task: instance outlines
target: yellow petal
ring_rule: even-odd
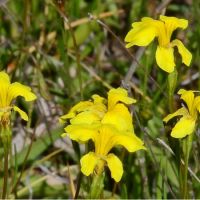
[[[107,155],[112,148],[116,146],[120,145],[124,147],[130,152],[134,152],[140,149],[145,149],[144,145],[143,147],[143,142],[132,132],[123,131],[119,131],[115,126],[108,124],[104,124],[103,126],[102,124],[98,130],[98,134],[94,134],[93,138],[95,145],[95,152],[100,155]]]
[[[190,52],[183,44],[180,40],[176,39],[177,40],[173,40],[171,43],[172,46],[177,46],[179,52],[182,58],[182,62],[186,65],[189,66],[191,62],[192,58],[192,54]]]
[[[143,141],[139,138],[133,133],[129,132],[130,133],[124,133],[118,134],[114,136],[113,137],[113,144],[117,145],[121,145],[125,148],[130,152],[134,152],[139,150],[142,149],[147,149],[142,145],[144,145]]]
[[[172,137],[177,138],[182,138],[186,136],[187,135],[188,135],[192,134],[195,128],[195,120],[193,118],[189,117],[182,117],[176,124],[172,130],[171,135]]]
[[[71,124],[91,124],[95,123],[100,122],[101,118],[99,118],[99,116],[94,112],[89,111],[86,111],[82,112],[77,115],[75,116],[77,117],[72,118],[70,121]]]
[[[194,100],[194,106],[200,113],[200,96],[197,96]]]
[[[173,48],[169,47],[170,48],[161,47],[163,46],[158,46],[156,52],[156,61],[159,67],[165,71],[169,73],[173,72],[174,70],[175,65],[174,60],[174,52]]]
[[[106,99],[96,94],[94,95],[92,95],[92,99],[93,99],[95,104],[98,103],[103,103],[101,104],[105,103]]]
[[[177,116],[184,116],[189,115],[189,114],[186,108],[183,107],[179,109],[175,112],[166,116],[163,120],[163,121],[167,123],[169,120]]]
[[[63,136],[62,137],[66,136],[67,135],[73,140],[80,142],[85,142],[91,139],[94,140],[96,134],[97,134],[99,125],[98,125],[92,124],[94,125],[68,125],[65,129],[66,133],[61,135]]]
[[[109,153],[106,159],[108,167],[109,168],[111,173],[111,177],[117,182],[119,182],[120,181],[123,174],[123,168],[122,163],[118,157],[111,153],[110,155]]]
[[[9,102],[7,100],[8,89],[10,84],[9,76],[4,72],[2,70],[0,73],[0,108],[6,107],[9,106]]]
[[[88,107],[93,105],[94,104],[90,101],[82,101],[76,104],[76,105],[72,107],[68,113],[60,117],[61,122],[62,121],[67,121],[65,120],[70,119],[76,116],[76,114],[87,109]]]
[[[175,30],[178,28],[180,28],[185,29],[188,25],[188,21],[184,19],[179,19],[175,17],[170,17],[161,15],[160,18],[160,20],[164,22],[165,24],[166,37],[170,39],[173,32]]]
[[[141,46],[147,46],[157,35],[157,29],[155,25],[153,24],[158,20],[154,20],[150,18],[143,18],[141,22],[136,22],[132,24],[133,28],[129,31],[125,38],[125,42],[126,42],[130,43],[125,46],[128,48],[134,45]]]
[[[121,88],[114,89],[114,88],[110,90],[109,89],[108,96],[108,109],[112,109],[114,107],[117,102],[121,102],[127,104],[131,104],[136,102],[136,100],[134,98],[128,97],[128,93],[125,89]]]
[[[130,113],[125,105],[120,103],[120,104],[115,105],[113,109],[108,111],[104,116],[103,120],[102,118],[102,123],[105,124],[111,124],[115,126],[118,130],[123,131],[133,131],[132,117]]]
[[[189,91],[182,89],[181,88],[178,92],[178,94],[182,95],[181,96],[180,98],[185,101],[185,102],[187,105],[188,109],[191,115],[192,112],[193,114],[193,108],[194,98],[194,94],[192,90],[187,90]]]
[[[20,96],[24,97],[25,101],[32,101],[36,99],[37,98],[35,94],[32,91],[31,93],[31,88],[27,86],[21,84],[17,82],[14,82],[16,83],[12,83],[9,87],[8,92],[8,101],[10,102],[15,98],[19,96]]]
[[[27,114],[18,107],[16,106],[13,107],[14,111],[18,112],[23,120],[28,121],[28,117]]]
[[[94,153],[93,152],[89,152],[89,153],[83,156],[80,161],[81,165],[81,171],[84,175],[88,176],[93,173],[95,167],[97,163],[98,159]]]

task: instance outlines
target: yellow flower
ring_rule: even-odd
[[[10,81],[9,77],[5,72],[1,71],[0,74],[0,121],[4,120],[8,120],[10,113],[12,109],[17,112],[19,113],[22,118],[23,119],[27,121],[28,119],[28,118],[27,114],[18,107],[11,104],[16,97],[21,96],[27,101],[31,101],[36,99],[36,98],[35,94],[31,92],[31,88],[23,85],[17,82],[15,82],[11,84]]]
[[[142,18],[141,22],[136,22],[132,24],[132,28],[128,33],[125,38],[125,42],[129,43],[125,46],[128,48],[134,45],[141,46],[147,46],[156,36],[158,39],[158,46],[156,52],[156,60],[159,67],[165,71],[169,73],[173,72],[174,70],[175,65],[174,60],[174,47],[177,47],[180,54],[182,58],[182,62],[186,65],[189,66],[191,62],[192,56],[192,55],[186,48],[180,40],[176,39],[170,42],[173,31],[179,28],[185,29],[188,25],[188,21],[184,19],[179,19],[175,17],[169,17],[160,15],[160,20],[155,20],[151,18],[147,17]]]
[[[171,135],[172,137],[177,138],[182,138],[193,133],[195,129],[195,126],[198,115],[198,112],[200,112],[200,96],[194,97],[194,92],[190,90],[189,91],[183,90],[185,89],[181,89],[177,92],[182,96],[180,98],[186,103],[187,107],[183,107],[179,109],[175,112],[171,114],[170,114],[163,119],[164,122],[168,122],[171,119],[177,116],[182,116],[178,122],[176,124],[172,130]]]
[[[93,102],[91,101],[82,101],[72,107],[68,114],[61,116],[60,121],[63,122],[70,118],[70,124],[91,124],[101,122],[105,114],[109,111],[109,115],[110,114],[114,113],[117,108],[114,107],[120,102],[125,103],[120,105],[125,108],[123,109],[127,109],[125,105],[124,104],[131,104],[136,102],[136,100],[132,98],[128,97],[128,94],[126,90],[122,88],[118,88],[116,89],[111,89],[108,93],[108,100],[98,95],[94,95],[92,96]],[[116,112],[116,116],[120,116]],[[126,121],[123,122],[126,123]]]
[[[113,154],[114,153],[109,153],[111,149],[115,146],[120,145],[124,146],[129,152],[134,152],[141,149],[145,149],[141,140],[132,132],[125,131],[121,131],[113,125],[109,124],[104,124],[100,126],[93,126],[87,127],[83,125],[68,125],[65,129],[74,140],[73,136],[75,135],[77,139],[82,140],[80,141],[85,142],[91,139],[95,145],[95,150],[93,153],[92,151],[85,155],[81,159],[81,172],[87,176],[91,174],[95,171],[95,172],[100,174],[106,164],[110,170],[112,178],[117,182],[119,182],[123,174],[123,169],[122,164],[118,157]]]
[[[71,139],[80,142],[84,143],[91,139],[95,145],[95,151],[89,153],[82,157],[81,162],[81,171],[87,176],[91,174],[95,171],[97,173],[101,173],[105,165],[107,165],[111,172],[111,176],[115,179],[116,182],[120,181],[123,173],[123,169],[121,161],[113,154],[108,152],[115,146],[120,145],[124,146],[129,152],[133,152],[141,149],[145,149],[141,140],[134,134],[134,130],[132,122],[132,117],[128,109],[125,104],[131,104],[137,101],[132,98],[128,97],[128,94],[126,90],[121,88],[116,89],[111,89],[108,93],[108,100],[105,99],[97,95],[92,96],[94,102],[88,101],[84,101],[79,103],[72,108],[67,115],[62,116],[60,120],[65,120],[70,119],[70,124],[65,129],[66,132],[62,136],[68,135]]]

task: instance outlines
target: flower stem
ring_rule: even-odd
[[[180,167],[180,194],[181,198],[186,199],[188,199],[188,182],[187,184],[188,176],[188,165],[189,157],[192,145],[193,134],[190,135],[186,137],[188,138],[183,139],[182,142],[183,158],[184,156],[184,163],[181,162]]]
[[[95,174],[93,177],[93,178],[90,190],[90,194],[89,198],[92,199],[99,199],[103,191],[104,185],[104,173],[100,173],[102,174]]]
[[[174,103],[173,99],[174,93],[176,88],[177,80],[178,73],[176,69],[174,71],[168,75],[168,94],[169,108],[170,112],[173,112],[174,110],[174,106],[173,101]]]
[[[4,177],[3,188],[2,199],[6,199],[7,197],[7,188],[8,182],[7,184],[8,180],[8,151],[4,149],[5,150],[4,153]]]
[[[11,132],[10,128],[5,128],[7,129],[2,129],[0,134],[1,138],[4,148],[4,175],[3,188],[2,199],[6,199],[8,195],[7,193],[8,185],[8,177],[9,179],[8,171],[9,165],[8,167],[9,163],[8,162],[9,154],[11,147]]]

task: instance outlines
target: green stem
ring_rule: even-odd
[[[8,172],[9,164],[8,162],[9,154],[11,147],[11,132],[10,128],[5,128],[4,130],[4,127],[1,131],[0,136],[1,139],[4,147],[4,175],[3,188],[2,199],[6,199],[8,195],[7,192],[8,194],[8,177],[9,179]]]
[[[181,175],[180,179],[181,183],[180,181],[180,194],[181,198],[186,199],[188,199],[188,182],[187,184],[188,176],[188,167],[189,157],[192,145],[193,135],[193,134],[190,135],[186,137],[188,138],[183,139],[182,142],[182,148],[184,160],[184,163],[181,163],[180,172],[180,177]]]
[[[2,199],[6,199],[7,197],[7,193],[8,179],[8,150],[5,150],[4,148],[4,177],[3,188]]]
[[[104,175],[105,177],[104,173],[100,173],[102,174],[95,174],[93,177],[92,184],[90,190],[90,194],[89,198],[92,199],[99,199],[103,191],[104,185]]]
[[[168,95],[169,109],[171,113],[174,111],[174,106],[173,99],[174,93],[176,88],[177,80],[178,73],[176,69],[173,71],[173,72],[168,75]]]

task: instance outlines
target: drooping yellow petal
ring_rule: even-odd
[[[109,168],[111,173],[111,177],[117,182],[119,182],[120,181],[123,174],[123,168],[122,163],[118,157],[111,153],[110,155],[109,153],[106,159],[108,167]]]
[[[8,90],[10,83],[9,77],[5,72],[1,71],[0,74],[0,108],[6,107],[9,106],[9,102],[7,100],[7,96]]]
[[[166,116],[163,120],[163,121],[167,123],[169,120],[177,116],[185,116],[189,115],[188,110],[185,108],[183,107],[179,109],[175,112]]]
[[[18,112],[23,120],[28,121],[28,115],[18,107],[16,106],[13,107],[14,111]]]
[[[124,104],[118,103],[118,104],[114,106],[114,108],[110,110],[105,114],[103,120],[102,118],[102,123],[105,124],[111,124],[115,126],[118,130],[123,131],[133,131],[132,117],[128,109]]]
[[[174,60],[174,52],[173,48],[169,47],[166,47],[158,46],[156,52],[156,61],[159,67],[165,71],[169,73],[173,72],[174,70],[175,65]]]
[[[80,142],[85,142],[91,139],[94,140],[96,133],[97,135],[98,129],[100,125],[96,124],[91,124],[93,125],[68,125],[65,129],[66,133],[62,134],[62,138],[63,137],[67,135],[73,140]]]
[[[189,66],[191,62],[192,58],[192,54],[190,52],[184,45],[180,40],[176,39],[172,41],[171,44],[173,46],[177,46],[179,52],[182,58],[182,62],[187,66]]]
[[[172,137],[177,138],[182,138],[186,136],[187,135],[188,135],[192,134],[195,128],[195,120],[191,117],[182,117],[176,124],[172,130],[171,135]]]
[[[93,173],[94,170],[97,163],[98,159],[95,154],[96,153],[90,152],[89,153],[83,156],[80,161],[81,165],[81,171],[84,175],[88,176]]]
[[[182,89],[181,88],[178,92],[178,94],[182,95],[181,96],[180,98],[186,102],[184,103],[186,103],[190,114],[192,115],[194,112],[193,106],[194,100],[194,94],[192,90],[187,90],[189,91]]]
[[[129,152],[133,152],[137,151],[141,149],[147,149],[144,146],[144,142],[133,133],[129,132],[128,133],[124,133],[118,134],[114,136],[113,137],[113,141],[114,145],[120,145],[127,149]]]
[[[143,17],[145,18],[142,18],[141,22],[134,22],[132,25],[133,28],[129,31],[125,38],[125,42],[129,42],[128,43],[126,46],[126,48],[128,48],[134,45],[141,46],[146,46],[151,43],[153,39],[157,36],[157,26],[155,26],[156,21],[157,22],[159,23],[159,21],[155,20],[151,19],[153,18]]]
[[[160,20],[164,22],[165,24],[167,37],[170,38],[171,38],[171,36],[174,30],[178,29],[176,28],[180,28],[184,29],[187,28],[188,24],[188,21],[184,19],[179,19],[175,17],[171,17],[160,15]]]
[[[116,104],[116,103],[121,102],[127,104],[131,104],[136,102],[136,100],[134,98],[128,97],[128,93],[127,90],[123,89],[124,88],[120,88],[114,89],[114,88],[110,90],[109,89],[108,96],[108,110],[112,109]]]
[[[35,94],[32,91],[31,93],[31,88],[27,86],[21,84],[17,82],[10,84],[8,91],[8,99],[7,99],[9,103],[9,105],[11,101],[15,98],[19,96],[20,96],[24,97],[25,101],[32,101],[36,99],[37,98]]]

